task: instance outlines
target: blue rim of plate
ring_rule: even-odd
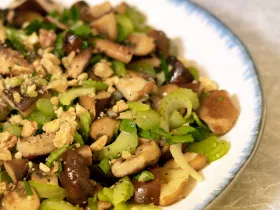
[[[186,12],[189,14],[193,13],[198,16],[204,21],[206,21],[208,26],[212,28],[217,32],[221,39],[226,40],[225,42],[228,48],[229,49],[236,48],[239,50],[239,54],[242,61],[247,68],[244,76],[244,80],[252,80],[254,88],[254,92],[255,104],[254,110],[256,118],[255,124],[251,131],[250,141],[246,148],[243,149],[241,158],[239,156],[239,162],[235,164],[234,168],[229,172],[230,176],[226,177],[218,187],[216,190],[215,190],[200,203],[193,208],[196,210],[200,210],[210,206],[226,191],[243,171],[252,158],[256,151],[261,137],[263,132],[265,117],[265,106],[263,92],[260,78],[259,73],[251,56],[244,44],[225,24],[214,15],[210,12],[203,8],[197,4],[186,0],[167,0],[171,3],[181,7],[184,7]]]

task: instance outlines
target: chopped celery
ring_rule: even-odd
[[[25,38],[27,37],[23,30],[19,30],[11,28],[5,28],[5,32],[7,40],[11,41],[10,42],[13,46],[15,48],[19,51],[24,54],[26,54],[26,52],[25,45],[23,43]]]
[[[35,110],[26,118],[30,121],[34,121],[41,125],[45,125],[44,124],[51,121],[52,120],[51,116],[43,114],[43,113],[38,110]]]
[[[133,113],[133,112],[129,110],[130,111],[121,112],[119,115],[118,119],[127,119],[131,120],[135,118],[135,113]]]
[[[62,31],[64,32],[59,33],[57,37],[56,41],[54,45],[54,49],[52,51],[53,54],[59,58],[62,58],[64,55],[65,54],[63,46],[64,38],[66,34],[67,31]]]
[[[183,135],[194,132],[196,129],[190,126],[183,126],[172,130],[170,133],[173,135]]]
[[[136,129],[134,124],[129,122],[126,121],[128,120],[122,120],[126,122],[121,124],[122,129],[123,129],[115,141],[111,144],[105,147],[100,151],[96,152],[96,153],[98,160],[102,160],[104,158],[109,158],[109,159],[118,157],[123,151],[134,152],[138,146],[138,142],[137,129]]]
[[[48,200],[44,200],[41,204],[39,210],[63,210],[61,209],[66,210],[77,210],[80,208],[76,206],[74,206],[68,202],[62,200],[56,199],[46,199]]]
[[[82,136],[76,131],[74,135],[74,141],[75,143],[79,143],[81,147],[82,146],[84,145],[84,142]]]
[[[228,152],[230,148],[230,143],[224,140],[220,140],[222,141],[219,141],[214,149],[209,152],[205,154],[207,158],[208,162],[212,162],[221,158],[228,153]]]
[[[97,195],[96,193],[93,197],[89,198],[88,199],[88,206],[89,210],[98,210],[98,204]]]
[[[100,190],[99,190],[97,195],[99,200],[102,201],[108,202],[112,202],[113,198],[113,190],[114,189],[105,187],[103,188]]]
[[[63,105],[70,105],[73,100],[78,97],[87,95],[94,94],[96,89],[95,88],[95,87],[88,88],[84,87],[79,87],[81,88],[73,88],[68,90],[64,93],[63,93],[59,96],[60,102]]]
[[[90,130],[91,120],[90,113],[87,111],[85,112],[84,113],[80,115],[79,119],[80,121],[79,120],[80,131],[83,137],[87,140],[89,136]]]
[[[174,110],[169,119],[169,125],[170,129],[178,128],[178,127],[182,126],[185,122],[185,121],[182,115],[176,110]]]
[[[46,160],[46,166],[51,167],[54,161],[56,160],[68,149],[69,145],[63,145],[63,146],[57,149],[50,154]]]
[[[217,137],[213,135],[214,136],[210,136],[204,140],[199,142],[194,142],[189,144],[186,150],[188,152],[193,152],[201,154],[205,154],[209,152],[214,148],[216,147],[218,142],[218,138]]]
[[[125,41],[126,37],[124,29],[122,25],[118,23],[117,25],[118,31],[117,40],[118,42],[122,42]]]
[[[98,165],[101,170],[106,174],[110,171],[111,167],[111,166],[110,162],[108,158],[106,158],[102,159],[102,160]]]
[[[15,124],[11,124],[7,122],[3,124],[3,131],[7,131],[12,134],[18,137],[22,136],[21,135],[22,127],[19,127],[19,126]]]
[[[150,110],[138,112],[136,114],[136,122],[137,126],[138,126],[143,129],[153,129],[157,128],[160,124],[160,115],[155,111],[151,109]]]
[[[113,61],[112,62],[112,66],[116,75],[120,77],[121,76],[125,76],[127,72],[127,71],[125,67],[124,63],[123,63],[119,61],[115,60]]]
[[[21,85],[24,80],[23,78],[19,77],[10,77],[12,78],[8,78],[4,79],[4,82],[5,86],[7,89],[11,87],[15,87]]]
[[[39,99],[36,103],[36,108],[41,112],[46,115],[53,116],[54,116],[54,112],[53,107],[49,99]]]
[[[31,187],[27,181],[25,180],[23,180],[24,187],[27,195],[29,196],[33,195],[33,192]]]
[[[208,128],[199,118],[195,112],[192,113],[192,114],[195,121],[198,126],[202,128],[208,129]]]
[[[184,143],[190,143],[194,141],[194,137],[193,139],[192,135],[188,134],[187,135],[173,136],[167,141],[169,144],[173,144]]]
[[[129,109],[130,109],[137,112],[142,111],[146,111],[150,109],[150,106],[147,104],[143,104],[143,103],[139,101],[134,101],[136,102],[129,102],[127,103],[129,107]]]
[[[154,78],[157,76],[156,72],[153,65],[145,60],[141,60],[137,61],[134,61],[130,63],[127,65],[128,69],[142,73],[150,76]]]
[[[128,205],[125,203],[120,203],[114,206],[114,210],[129,210]]]
[[[12,180],[6,171],[0,171],[0,182],[5,182],[12,183]]]
[[[30,179],[29,183],[37,192],[40,198],[47,198],[60,199],[60,200],[64,199],[66,194],[64,189],[59,186],[60,185],[50,184],[42,183],[31,180]]]
[[[199,79],[199,72],[195,67],[191,67],[187,69],[189,70],[189,71],[192,75],[194,79],[198,81]]]
[[[129,8],[126,8],[125,12],[124,16],[125,15],[132,21],[134,29],[137,32],[146,32],[147,30],[147,26],[145,25],[146,21],[146,19],[145,15],[144,15],[136,9],[132,7],[127,7]]]
[[[160,102],[160,113],[165,119],[169,119],[170,115],[172,114],[174,110],[177,110],[181,108],[185,108],[187,109],[187,113],[185,117],[184,118],[186,119],[191,116],[192,110],[193,109],[195,110],[199,108],[199,103],[198,98],[196,92],[195,94],[192,90],[180,88],[164,97]]]
[[[157,140],[161,139],[161,136],[152,130],[145,130],[140,128],[138,131],[138,135],[144,138],[155,140]]]
[[[134,177],[134,179],[135,179],[140,182],[145,182],[153,180],[155,177],[156,176],[152,175],[154,174],[148,171],[142,171],[142,172]]]
[[[123,42],[127,37],[129,35],[132,33],[133,33],[134,29],[133,23],[127,16],[123,15],[116,15],[117,21],[118,23],[121,27],[123,31],[123,36],[121,38],[123,39],[118,39],[119,42]]]
[[[87,88],[95,88],[97,92],[98,91],[105,90],[107,89],[107,85],[104,83],[100,81],[97,81],[89,79],[87,80],[82,81],[81,86]]]
[[[164,73],[165,79],[165,81],[169,81],[171,78],[171,73],[169,71],[168,66],[164,57],[162,53],[161,52],[159,56],[161,63],[161,68]]]
[[[129,210],[160,210],[163,208],[156,206],[152,205],[140,204],[128,204],[128,206]]]
[[[121,204],[119,203],[125,202],[131,198],[133,196],[134,192],[134,187],[128,176],[124,177],[118,182],[114,185],[113,190],[113,197],[112,201],[114,205]]]
[[[134,133],[136,130],[137,132],[135,123],[131,120],[124,119],[124,121],[123,119],[120,126],[120,130],[123,131],[127,132],[128,133]]]

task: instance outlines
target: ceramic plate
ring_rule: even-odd
[[[136,6],[147,15],[149,23],[156,28],[165,31],[170,38],[176,40],[176,44],[180,47],[179,54],[186,57],[189,61],[194,62],[205,75],[218,83],[220,89],[228,90],[232,94],[235,101],[241,112],[240,116],[234,128],[226,135],[221,138],[231,141],[231,148],[229,152],[225,157],[205,168],[202,172],[205,178],[205,182],[194,184],[192,191],[187,193],[187,197],[174,205],[163,209],[183,210],[181,209],[194,210],[198,210],[203,209],[211,204],[220,195],[224,192],[240,172],[246,165],[252,156],[258,144],[262,130],[264,107],[262,90],[257,70],[248,52],[240,40],[224,25],[216,18],[208,12],[197,5],[188,1],[182,0],[129,0],[128,3]],[[72,0],[60,0],[64,5],[71,5],[74,1]],[[10,2],[6,0],[1,0],[0,5],[5,7]],[[97,3],[102,2],[102,0],[93,0],[88,3]],[[113,5],[121,2],[116,0],[112,0]]]

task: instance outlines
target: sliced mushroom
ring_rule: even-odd
[[[189,83],[182,85],[181,86],[181,87],[191,89],[193,92],[198,93],[198,94],[202,92],[203,88],[202,84],[201,82],[197,82],[195,83]]]
[[[171,73],[172,77],[171,76],[170,83],[171,83],[175,84],[179,86],[189,83],[191,83],[194,79],[192,75],[189,71],[180,60],[173,56],[169,56],[166,61],[168,62],[166,63],[172,67]]]
[[[121,2],[120,4],[115,7],[115,11],[119,14],[124,14],[126,10],[128,7],[128,6],[125,2]]]
[[[60,178],[61,184],[66,191],[66,196],[68,201],[74,204],[81,204],[85,202],[86,202],[88,197],[93,196],[95,190],[91,183],[90,178],[89,180],[90,173],[89,169],[88,169],[83,157],[83,156],[76,151],[72,149],[68,149],[65,153],[63,153],[61,157],[64,171],[61,174]]]
[[[184,170],[180,168],[178,164],[176,163],[174,159],[172,159],[167,162],[160,170],[161,183],[160,204],[162,206],[166,206],[171,204],[175,202],[181,198],[183,190],[188,181],[188,176]],[[195,153],[185,153],[184,156],[187,162],[188,161],[190,162],[189,163],[195,170],[199,170],[206,164],[207,160],[205,156],[203,155],[199,155]]]
[[[62,7],[59,6],[55,1],[45,0],[17,0],[19,1],[15,1],[8,7],[11,9],[13,9],[21,11],[36,11],[43,15],[45,15],[53,11],[57,11],[61,12],[62,11]]]
[[[113,9],[111,4],[109,3],[111,2],[106,1],[106,2],[96,5],[95,5],[90,8],[90,12],[94,19],[97,19],[108,13],[112,11],[112,9]]]
[[[118,159],[115,163],[114,162],[111,169],[114,176],[119,177],[123,177],[129,175],[135,174],[139,172],[145,168],[146,167],[154,165],[158,160],[161,154],[160,148],[158,146],[155,141],[147,141],[140,145],[137,149],[134,157],[124,161],[122,158]]]
[[[35,190],[31,188],[33,195],[27,195],[24,185],[24,183],[20,181],[20,182],[17,183],[16,188],[6,194],[2,200],[1,204],[2,210],[27,210],[25,209],[32,210],[38,210],[40,205],[40,200]]]
[[[6,89],[3,91],[5,100],[13,107],[23,112],[30,108],[32,105],[36,103],[36,101],[44,95],[43,89],[40,87],[36,87],[37,97],[31,97],[27,96],[21,92],[20,87],[21,86],[17,86],[17,87]],[[15,99],[15,95],[16,93],[19,97],[19,102]]]
[[[91,126],[90,135],[94,140],[96,140],[102,136],[105,135],[108,137],[107,143],[110,143],[113,137],[115,128],[116,128],[117,122],[117,121],[109,117],[103,117],[93,122]]]
[[[164,85],[158,88],[157,95],[160,95],[158,96],[163,97],[174,91],[179,88],[177,85],[173,84],[167,84],[165,85]]]
[[[132,50],[128,47],[121,45],[115,43],[111,41],[103,39],[96,39],[95,42],[95,48],[101,52],[105,53],[108,56],[117,60],[121,61],[125,63],[129,63],[131,61],[132,57]]]
[[[105,111],[110,105],[112,95],[110,95],[112,94],[106,91],[102,91],[98,93],[95,98],[96,100],[95,108],[96,110],[96,114],[98,117],[100,113]]]
[[[92,120],[94,120],[97,115],[96,112],[95,104],[96,102],[94,97],[90,96],[81,96],[80,98],[79,96],[79,101],[80,105],[81,105],[85,108],[89,110],[91,117]]]
[[[151,30],[148,32],[148,36],[152,37],[155,41],[157,49],[163,53],[164,57],[167,57],[169,54],[169,40],[165,33],[162,31],[155,30]]]
[[[41,98],[44,94],[42,93],[44,93],[41,87],[37,87],[36,89],[37,95],[38,93],[37,97],[31,97],[27,96],[21,92],[20,87],[21,86],[17,86],[17,87],[6,89],[3,91],[5,100],[13,107],[17,109],[23,113],[24,112],[33,106],[39,98]],[[19,103],[15,97],[15,95],[16,93],[19,98]]]
[[[223,90],[215,91],[213,91],[209,93],[209,95],[205,97],[201,104],[200,108],[198,112],[199,117],[206,123],[214,134],[222,135],[228,132],[234,125],[239,116],[239,112],[232,102],[230,97],[227,91]]]
[[[91,23],[91,27],[97,30],[99,34],[100,34],[110,39],[110,40],[115,41],[117,38],[118,33],[116,16],[115,16],[114,12],[112,12],[110,13],[105,15]]]
[[[92,53],[90,48],[87,48],[80,52],[73,60],[69,69],[66,70],[67,75],[72,78],[77,78],[87,67],[89,63]]]
[[[29,22],[27,23],[29,23],[35,20],[42,20],[43,18],[40,13],[39,13],[35,11],[18,11],[14,17],[12,21],[12,24],[16,26],[21,27],[23,23]]]
[[[56,19],[50,16],[46,16],[48,17],[45,17],[44,22],[50,23],[54,24],[57,28],[63,30],[67,30],[68,28],[68,26],[63,23],[60,22]]]
[[[18,72],[13,69],[13,67],[15,64],[22,67],[26,67],[25,70],[25,72],[20,72],[23,73],[27,73],[25,74],[31,73],[33,72],[33,68],[31,64],[27,62],[22,54],[17,51],[13,50],[12,49],[3,47],[3,45],[0,45],[0,64],[1,62],[0,74],[10,74],[15,75],[13,76],[19,75]]]
[[[49,173],[44,172],[37,167],[33,172],[32,170],[31,176],[31,180],[41,183],[46,184],[51,184],[58,185],[58,179],[57,175],[53,172],[47,172]]]
[[[133,183],[135,192],[133,197],[133,201],[134,199],[135,203],[144,204],[150,204],[159,205],[160,189],[160,169],[158,168],[156,168],[149,171],[155,176],[155,179],[147,182],[134,181]]]
[[[45,133],[43,134],[20,139],[17,143],[17,150],[22,153],[22,156],[29,159],[35,157],[49,154],[55,150],[57,148],[54,146],[54,142],[55,134],[51,133]]]
[[[155,46],[154,39],[150,37],[143,33],[134,33],[130,35],[129,35],[127,39],[129,43],[129,44],[132,48],[133,52],[134,55],[141,56],[147,55],[151,53],[155,48]]]
[[[76,7],[74,8],[78,9],[81,20],[85,21],[86,22],[91,22],[94,18],[90,11],[90,8],[88,4],[84,1],[79,1],[75,3],[72,7]]]
[[[72,34],[69,32],[67,32],[64,39],[63,47],[66,53],[69,54],[73,51],[77,52],[77,50],[79,50],[81,48],[82,44],[82,40],[78,37],[77,36]]]
[[[87,145],[83,146],[82,146],[76,149],[76,150],[84,159],[84,161],[87,166],[91,166],[92,164],[92,152],[89,146]]]
[[[26,175],[28,171],[28,169],[27,160],[23,159],[13,159],[4,162],[4,166],[6,171],[13,181],[15,183],[23,179]]]
[[[120,78],[117,84],[116,85],[117,88],[128,101],[135,101],[144,96],[146,96],[154,89],[155,85],[154,81],[153,80],[147,81],[144,79],[140,77],[134,77],[130,78]]]
[[[6,120],[7,116],[10,114],[11,110],[10,110],[8,105],[4,100],[4,98],[0,97],[0,121],[2,121]]]

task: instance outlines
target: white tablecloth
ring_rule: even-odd
[[[214,206],[211,210],[280,210],[280,0],[195,0],[193,1],[210,11],[218,17],[230,28],[238,35],[248,48],[254,59],[261,74],[266,99],[267,109],[266,127],[258,150],[252,161],[231,190],[227,193],[225,197]]]

